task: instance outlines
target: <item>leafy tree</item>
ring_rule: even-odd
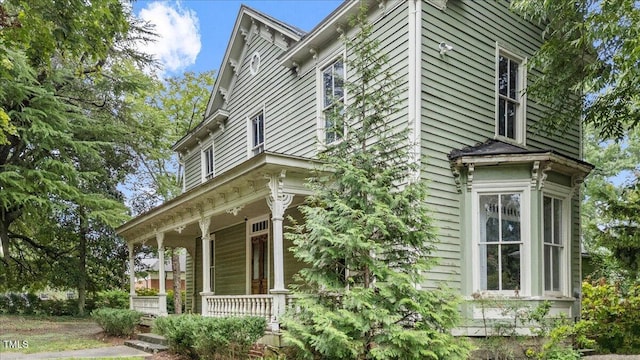
[[[182,189],[179,164],[177,158],[172,150],[172,146],[200,122],[204,114],[212,87],[215,80],[214,70],[199,73],[187,72],[180,76],[171,77],[162,82],[157,81],[141,96],[131,99],[135,105],[133,109],[138,120],[141,134],[146,139],[134,144],[137,171],[128,177],[128,191],[132,194],[128,200],[134,213],[141,213],[180,194]]]
[[[181,190],[181,170],[176,157],[172,150],[172,145],[189,132],[201,119],[204,114],[211,89],[213,85],[215,72],[211,70],[200,73],[187,72],[180,76],[167,78],[164,82],[155,81],[143,95],[131,99],[134,104],[132,109],[139,124],[140,132],[146,138],[132,146],[136,155],[135,160],[137,170],[128,177],[129,204],[134,213],[141,213],[180,194]],[[174,279],[174,299],[174,308],[178,314],[182,310],[180,280],[180,267],[179,258],[180,248],[175,248],[165,254],[171,259]]]
[[[151,60],[134,50],[134,41],[149,39],[150,33],[128,13],[129,9],[117,0],[99,0],[88,2],[81,0],[52,1],[48,0],[8,0],[0,4],[0,77],[12,80],[0,82],[0,110],[10,118],[2,133],[6,141],[0,145],[0,235],[3,266],[0,275],[6,279],[21,279],[46,269],[52,269],[67,257],[60,256],[74,238],[78,267],[67,263],[65,273],[71,271],[81,298],[79,312],[83,311],[83,300],[90,276],[87,268],[91,263],[93,238],[97,234],[106,235],[108,227],[118,224],[128,216],[117,187],[134,165],[131,147],[141,139],[138,123],[132,119],[128,97],[147,86],[149,78],[139,70]],[[55,262],[43,268],[32,266],[43,261]],[[20,281],[9,286],[19,286],[25,282]]]
[[[597,264],[596,273],[586,275],[603,276],[609,278],[627,278],[633,281],[638,279],[638,264],[634,254],[640,250],[640,241],[637,237],[640,232],[640,213],[637,208],[638,185],[640,172],[640,128],[633,128],[621,142],[609,141],[601,141],[592,126],[587,126],[584,131],[585,159],[595,165],[594,172],[586,179],[582,212],[582,218],[585,247]]]
[[[640,123],[640,69],[640,44],[637,40],[640,36],[640,7],[635,0],[558,0],[551,1],[514,0],[510,3],[514,10],[544,27],[544,44],[529,62],[530,67],[540,71],[536,76],[532,76],[527,91],[532,98],[550,105],[541,124],[542,128],[551,132],[568,128],[578,119],[583,118],[585,123],[594,125],[600,139],[620,139],[632,129],[637,128]],[[568,94],[577,95],[571,98]]]
[[[285,338],[307,358],[358,359],[448,359],[467,358],[468,347],[451,336],[449,331],[456,322],[458,311],[455,297],[447,291],[418,289],[424,278],[424,273],[434,262],[432,253],[437,237],[425,202],[426,190],[423,181],[413,181],[420,166],[410,158],[407,132],[394,129],[386,120],[397,111],[399,100],[399,84],[386,66],[387,58],[378,51],[379,43],[371,38],[372,29],[364,8],[350,23],[359,30],[353,39],[343,39],[349,55],[347,66],[354,82],[344,82],[351,102],[343,106],[336,106],[330,118],[341,140],[330,145],[319,156],[327,165],[311,178],[312,194],[300,209],[305,219],[304,224],[297,225],[287,236],[296,245],[292,250],[296,257],[308,266],[299,273],[300,285],[293,287],[298,306],[284,318]]]

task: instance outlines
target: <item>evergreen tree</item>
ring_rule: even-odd
[[[372,39],[372,26],[367,22],[366,9],[361,9],[360,14],[349,23],[357,32],[353,39],[343,38],[348,53],[346,66],[353,81],[344,81],[349,103],[334,107],[327,123],[335,125],[328,130],[340,138],[318,156],[327,165],[315,174],[310,181],[313,193],[300,209],[305,219],[304,224],[295,225],[287,237],[296,245],[292,250],[297,258],[309,266],[299,272],[299,285],[293,286],[296,302],[295,310],[284,316],[285,338],[307,358],[358,359],[452,359],[467,358],[469,346],[449,335],[458,317],[456,297],[447,291],[419,289],[425,273],[435,262],[432,254],[437,238],[425,200],[426,190],[424,182],[415,180],[420,166],[411,156],[407,130],[400,130],[389,123],[389,118],[400,108],[399,85],[395,75],[388,70],[386,57],[378,51],[379,43]]]

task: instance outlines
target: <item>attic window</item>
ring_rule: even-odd
[[[260,52],[255,52],[252,56],[252,57],[249,64],[250,72],[252,75],[256,75],[259,70],[261,62],[261,57],[259,53]]]

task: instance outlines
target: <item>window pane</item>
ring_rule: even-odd
[[[555,244],[562,244],[562,235],[561,237],[562,231],[562,200],[554,199],[554,237],[553,239]]]
[[[479,195],[480,207],[480,219],[481,233],[480,242],[499,242],[499,218],[498,195]]]
[[[501,213],[502,235],[502,241],[508,241],[519,242],[521,241],[520,226],[520,194],[506,194],[501,196]]]
[[[552,220],[552,199],[548,197],[544,197],[543,210],[543,229],[544,243],[553,243],[552,234],[553,223]]]
[[[324,107],[330,106],[333,101],[333,83],[332,68],[330,67],[323,72],[323,78],[324,100]]]
[[[556,246],[551,247],[552,261],[552,270],[553,268],[552,276],[553,282],[552,291],[560,291],[560,260],[561,248]]]
[[[508,64],[509,60],[501,55],[499,58],[499,67],[498,78],[499,94],[502,95],[507,96],[508,92],[508,85],[509,83],[508,78],[509,74],[508,69]]]
[[[484,274],[483,274],[486,279],[486,288],[482,290],[500,290],[499,285],[499,255],[498,253],[499,245],[485,245],[480,246],[486,250],[486,268]]]
[[[517,99],[517,86],[518,68],[518,64],[510,59],[509,64],[509,97],[513,99]]]
[[[516,104],[512,102],[508,101],[507,100],[506,119],[506,123],[505,128],[506,126],[506,137],[513,139],[515,138],[515,131],[516,109]]]
[[[502,269],[502,290],[512,290],[521,289],[520,284],[520,244],[512,244],[510,245],[502,245],[501,257]]]
[[[545,291],[550,291],[551,289],[551,275],[552,271],[551,266],[551,246],[545,245],[544,248],[544,283]]]
[[[335,99],[342,100],[344,95],[343,82],[344,82],[343,75],[344,72],[343,63],[341,61],[334,63],[334,93]]]
[[[503,99],[499,99],[498,112],[498,135],[502,136],[506,136],[506,101]]]

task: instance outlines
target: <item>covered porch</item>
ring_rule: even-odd
[[[272,330],[279,330],[279,317],[291,301],[287,287],[293,275],[301,266],[286,249],[290,246],[284,238],[287,216],[300,217],[296,207],[310,194],[304,183],[314,165],[311,160],[269,153],[263,153],[248,160],[219,176],[207,181],[172,200],[124,224],[116,230],[127,242],[129,249],[129,269],[135,269],[136,245],[142,244],[157,247],[159,262],[159,279],[165,279],[165,247],[180,247],[188,250],[187,275],[186,311],[209,316],[260,316],[266,319]],[[167,301],[165,284],[160,280],[158,296],[137,296],[135,290],[135,272],[130,270],[130,308],[156,316],[167,316]]]

